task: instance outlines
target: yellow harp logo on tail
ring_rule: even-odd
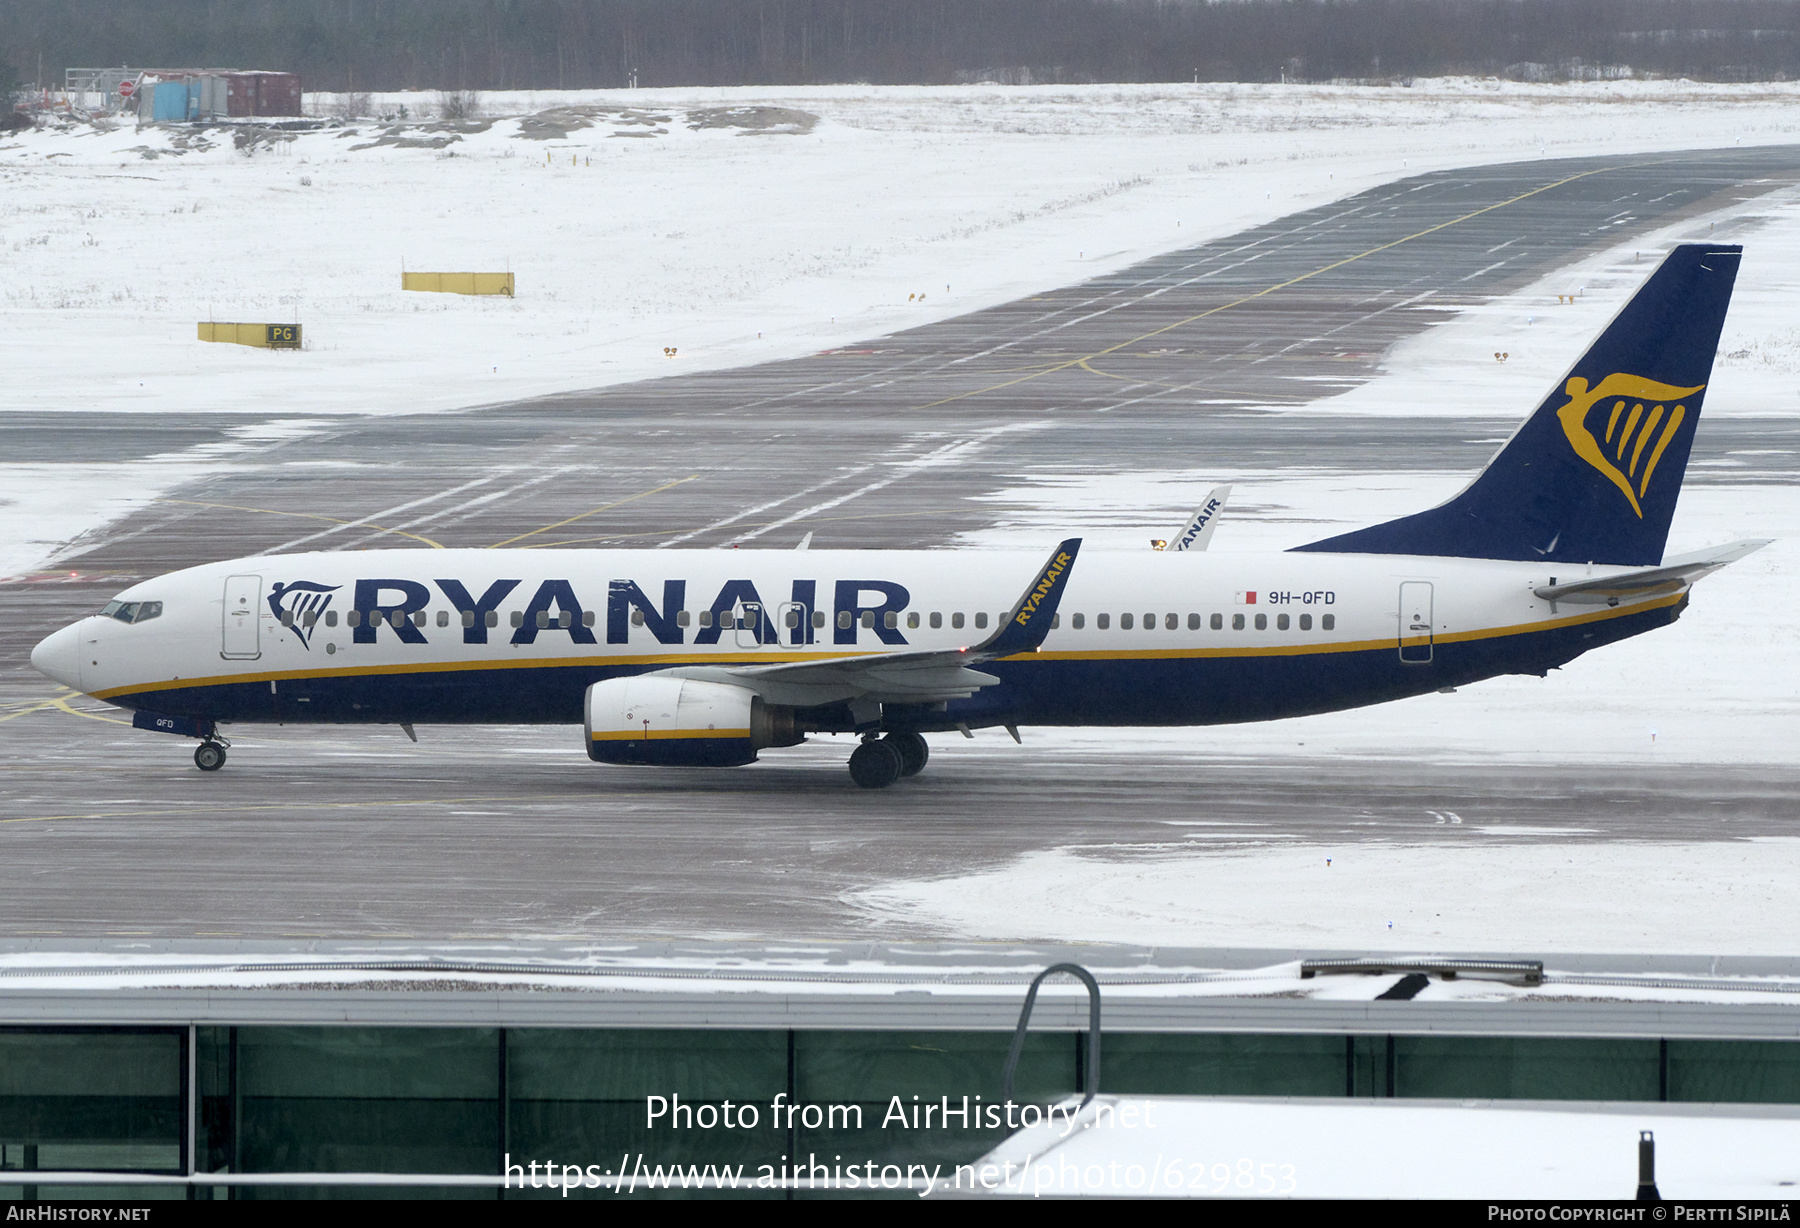
[[[1675,402],[1700,391],[1704,386],[1678,387],[1623,373],[1611,373],[1590,389],[1584,377],[1570,377],[1563,390],[1570,399],[1556,414],[1575,453],[1619,488],[1640,520],[1643,516],[1639,500],[1645,494],[1658,462],[1686,418],[1686,406]],[[1610,403],[1603,435],[1587,422],[1590,411],[1599,406],[1604,409]]]

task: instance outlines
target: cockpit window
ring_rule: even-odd
[[[109,617],[125,623],[141,623],[160,616],[163,611],[163,603],[154,601],[138,602],[127,602],[116,600],[107,603],[101,612],[102,617]]]

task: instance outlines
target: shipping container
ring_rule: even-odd
[[[227,113],[231,116],[299,116],[301,112],[301,81],[297,74],[283,72],[241,71],[224,74],[227,91]]]

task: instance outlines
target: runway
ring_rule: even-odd
[[[1093,845],[1139,856],[1178,844],[1168,823],[1202,812],[1245,840],[1495,839],[1435,827],[1430,812],[1451,809],[1493,824],[1569,829],[1568,840],[1703,840],[1785,834],[1800,768],[1460,767],[1402,755],[1367,764],[1292,756],[1260,762],[1118,741],[1116,754],[1049,739],[940,745],[925,777],[873,800],[852,788],[830,739],[739,772],[640,772],[589,765],[568,728],[421,730],[416,748],[393,728],[237,730],[229,769],[206,778],[192,769],[186,743],[103,723],[119,713],[63,694],[24,665],[30,645],[135,579],[214,559],[289,548],[590,545],[791,547],[805,532],[826,547],[938,546],[995,523],[991,494],[1031,475],[1195,466],[1328,469],[1352,475],[1475,469],[1493,449],[1492,419],[1329,419],[1297,407],[1370,378],[1384,350],[1464,306],[1519,288],[1577,256],[1800,180],[1800,147],[1522,164],[1420,176],[1066,289],[805,359],[453,413],[312,423],[304,436],[258,449],[77,544],[63,571],[0,587],[0,843],[0,936],[506,936],[775,938],[863,933],[870,923],[843,896],[875,882],[992,868],[1034,849]],[[12,459],[137,459],[220,440],[252,417],[200,414],[157,418],[42,412],[7,418]],[[1703,422],[1694,460],[1774,447],[1756,480],[1792,481],[1800,419]],[[1746,479],[1698,468],[1688,481]]]

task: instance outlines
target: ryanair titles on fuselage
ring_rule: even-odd
[[[516,603],[523,579],[496,579],[476,593],[458,579],[444,578],[430,581],[460,617],[453,628],[465,644],[488,644],[491,629],[508,635],[510,644],[531,645],[545,632],[566,632],[574,644],[627,644],[634,622],[663,644],[717,644],[725,629],[752,633],[765,644],[856,644],[859,630],[871,629],[884,645],[904,645],[908,642],[897,624],[912,597],[906,586],[882,578],[831,581],[829,616],[818,619],[819,580],[793,579],[784,593],[764,595],[750,579],[728,579],[692,619],[687,605],[688,583],[685,579],[663,580],[658,601],[633,579],[608,580],[603,629],[567,579],[540,580],[510,626],[502,627],[498,611],[509,599]],[[426,609],[432,604],[432,591],[424,581],[395,577],[358,579],[347,585],[329,586],[311,580],[277,581],[266,598],[270,611],[308,648],[317,625],[337,626],[337,600],[348,596],[344,619],[356,644],[373,644],[384,625],[404,644],[429,643]]]

